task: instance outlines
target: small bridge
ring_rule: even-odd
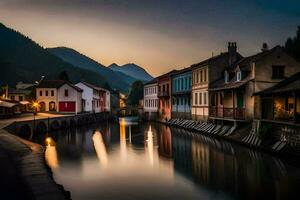
[[[9,131],[9,132],[24,138],[27,139],[32,137],[34,133],[45,133],[65,129],[71,128],[75,128],[81,126],[94,123],[98,121],[106,120],[111,119],[111,114],[107,112],[103,112],[99,113],[94,113],[82,114],[71,116],[52,117],[40,119],[22,121],[18,121],[11,124],[7,127],[5,129]]]

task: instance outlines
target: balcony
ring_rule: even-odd
[[[210,117],[214,117],[219,118],[229,119],[244,120],[245,118],[245,108],[231,108],[219,107],[211,106],[209,109],[209,113]]]
[[[159,91],[158,93],[158,97],[169,97],[170,95],[169,91]]]

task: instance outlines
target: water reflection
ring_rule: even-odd
[[[46,144],[45,157],[46,160],[48,165],[53,169],[55,169],[59,167],[58,158],[57,154],[56,145],[54,141],[51,137],[47,137],[45,141]]]
[[[98,126],[59,133],[51,133],[51,142],[47,143],[45,156],[50,167],[54,169],[54,175],[58,181],[71,191],[73,199],[187,199],[194,199],[198,198],[205,199],[281,199],[292,198],[297,195],[300,184],[300,169],[290,165],[280,159],[226,142],[196,134],[192,135],[188,132],[159,124],[151,124],[147,123],[138,125],[116,124],[104,123]],[[103,166],[110,166],[99,169],[99,163]],[[118,193],[115,192],[118,187]],[[44,143],[45,139],[40,142]]]
[[[106,166],[108,162],[108,158],[105,145],[103,139],[102,134],[98,131],[96,131],[93,136],[92,138],[96,152],[100,162],[102,165]]]

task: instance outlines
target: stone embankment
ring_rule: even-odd
[[[286,141],[282,140],[276,140],[272,139],[266,140],[261,140],[256,133],[255,127],[251,125],[247,124],[241,126],[233,125],[223,125],[206,122],[201,122],[192,120],[180,119],[171,119],[165,124],[172,126],[189,130],[193,134],[204,134],[213,137],[217,137],[221,138],[238,143],[242,145],[261,150],[278,155],[293,155],[297,158],[299,156],[289,146]]]
[[[19,186],[14,189],[17,194],[21,189],[24,193],[24,199],[53,200],[61,200],[70,199],[69,192],[64,191],[63,187],[55,183],[54,179],[53,179],[51,170],[47,166],[45,162],[44,155],[44,150],[42,146],[22,139],[9,133],[3,129],[0,129],[0,154],[6,155],[6,159],[11,160],[10,165],[12,166],[7,166],[7,168],[14,169],[14,172],[19,179],[18,182]],[[19,188],[24,187],[26,188]]]

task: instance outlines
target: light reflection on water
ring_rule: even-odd
[[[256,199],[260,198],[273,199],[283,199],[292,197],[296,194],[300,184],[300,173],[299,168],[293,167],[274,157],[244,148],[203,136],[188,136],[187,132],[159,124],[145,124],[127,126],[123,124],[102,123],[94,127],[65,132],[58,132],[51,135],[52,140],[56,142],[56,146],[46,145],[46,159],[49,165],[53,170],[56,181],[70,191],[73,199],[211,199]],[[40,142],[45,139],[37,138]]]

